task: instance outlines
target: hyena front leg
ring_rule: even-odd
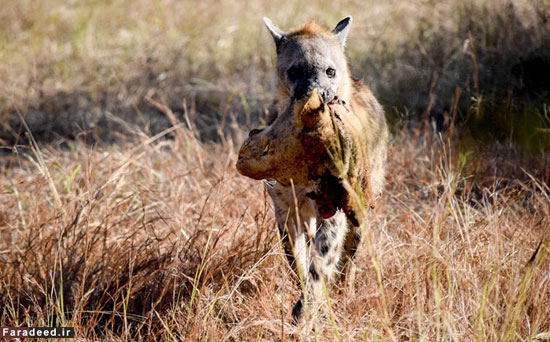
[[[361,226],[356,226],[348,220],[348,226],[349,228],[347,232],[344,244],[344,256],[341,261],[341,265],[345,276],[344,278],[346,287],[349,293],[353,293],[356,270],[355,255],[360,244],[362,239],[362,233]]]
[[[315,307],[321,302],[324,296],[324,287],[329,287],[339,271],[347,231],[347,220],[343,211],[338,210],[334,216],[328,219],[320,219],[318,224],[314,242],[315,250],[309,269],[307,283],[308,293],[312,298],[305,298],[308,303]],[[298,320],[302,314],[304,301],[303,295],[295,305],[293,311],[294,320]]]
[[[294,269],[299,277],[303,280],[307,274],[307,244],[308,236],[313,236],[315,231],[316,223],[314,202],[305,196],[306,190],[299,188],[292,189],[274,181],[270,181],[265,184],[269,194],[273,201],[276,219],[286,256],[290,266]]]

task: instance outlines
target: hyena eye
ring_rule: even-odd
[[[326,73],[329,78],[333,78],[335,76],[336,72],[336,70],[332,68],[328,68],[326,71]]]
[[[299,73],[300,73],[298,68],[296,67],[292,67],[287,70],[287,75],[289,79],[289,80],[293,81],[299,78]]]

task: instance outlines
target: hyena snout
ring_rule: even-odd
[[[335,98],[335,92],[325,85],[320,82],[316,80],[305,80],[298,83],[295,88],[293,94],[293,99],[300,100],[306,98],[310,98],[312,94],[314,89],[316,89],[323,99],[324,102],[328,102]]]

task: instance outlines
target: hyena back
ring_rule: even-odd
[[[295,119],[296,111],[292,106],[309,98],[315,89],[325,103],[339,103],[350,112],[358,129],[352,130],[353,139],[368,152],[368,165],[364,166],[368,173],[370,199],[377,197],[382,191],[388,135],[383,110],[367,86],[351,77],[344,49],[352,17],[348,17],[341,20],[331,32],[311,21],[297,30],[285,33],[265,17],[264,21],[275,42],[277,54],[277,71],[276,112],[269,118],[267,127],[251,131],[249,139],[257,141],[263,139],[269,142],[259,158],[278,156],[283,158],[276,163],[278,168],[298,169],[301,161],[287,145],[288,139],[282,139],[282,135],[293,134],[292,125],[285,126],[285,122]],[[313,183],[308,179],[298,179],[300,172],[295,172],[295,178],[272,180],[269,173],[247,174],[256,179],[266,179],[267,190],[273,201],[276,218],[289,262],[295,267],[299,276],[305,280],[307,297],[303,294],[293,308],[292,314],[296,320],[301,316],[304,302],[315,303],[323,297],[323,282],[328,285],[336,276],[342,265],[349,264],[353,268],[353,257],[361,239],[361,222],[346,213],[341,203],[326,203],[335,197],[326,195],[342,192],[343,184],[335,177],[320,177]],[[314,252],[308,268],[306,254],[308,240],[313,242]],[[304,158],[311,158],[312,148]]]

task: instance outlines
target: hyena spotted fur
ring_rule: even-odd
[[[237,168],[242,174],[257,179],[265,179],[268,192],[273,201],[276,218],[289,263],[293,265],[306,284],[306,297],[303,292],[292,311],[295,321],[302,315],[305,299],[309,303],[317,303],[323,296],[323,282],[327,287],[345,264],[354,267],[353,258],[361,239],[361,225],[364,221],[355,206],[350,204],[352,193],[358,188],[364,205],[372,207],[383,186],[388,134],[383,110],[367,86],[351,77],[344,49],[352,17],[346,17],[340,21],[331,32],[311,21],[300,28],[288,33],[283,32],[266,17],[264,21],[275,42],[277,67],[276,110],[270,117],[265,128],[252,130],[241,148]],[[326,129],[338,126],[328,113],[338,107],[336,117],[343,118],[340,128],[335,128],[339,137],[349,148],[341,150],[347,154],[338,170],[324,162],[328,158],[320,156],[327,152],[325,146],[319,143],[319,134],[329,136],[334,133],[325,133]],[[314,253],[308,267],[306,253],[308,242],[313,242]],[[308,140],[303,137],[315,131],[315,140]],[[346,185],[345,179],[354,181]]]

